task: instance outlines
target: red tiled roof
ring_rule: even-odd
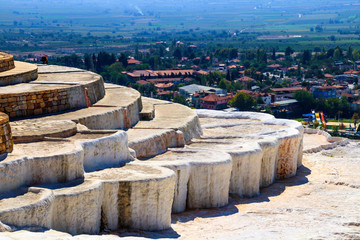
[[[267,66],[269,68],[278,68],[282,66],[278,64],[272,64]]]
[[[237,92],[241,92],[252,96],[256,98],[260,96],[263,97],[267,96],[271,96],[271,94],[267,93],[255,92],[247,90],[240,90]]]
[[[339,87],[335,86],[322,86],[324,87],[319,87],[319,89],[324,90],[336,89]]]
[[[341,92],[341,97],[346,97],[350,98],[355,97],[355,95],[344,92],[342,94]]]
[[[128,64],[141,64],[142,62],[138,60],[132,59],[128,59]]]
[[[298,68],[298,66],[294,66],[287,68],[287,70],[297,70]],[[301,66],[301,70],[304,70],[303,66],[302,68]]]
[[[358,71],[352,69],[350,70],[343,73],[345,74],[359,74],[359,71]]]
[[[153,71],[149,70],[134,70],[136,71],[131,72],[133,73],[127,72],[127,75],[131,76],[129,77],[134,77],[149,76],[156,76]]]
[[[325,78],[334,78],[334,76],[330,74],[325,74],[325,76],[324,74]]]
[[[209,73],[209,72],[202,70],[197,70],[199,71],[194,71],[195,74],[204,75],[208,75]]]
[[[139,84],[141,85],[145,85],[150,83],[149,82],[144,80],[139,80],[135,82]]]
[[[252,95],[254,92],[247,90],[240,90],[237,92],[241,92],[247,94]]]
[[[181,73],[182,75],[189,74],[187,75],[191,75],[195,72],[194,71],[193,69],[189,69],[185,70],[167,70],[153,71],[153,73],[159,75],[157,76],[162,76],[166,74],[167,75],[172,75],[170,74],[179,75]]]
[[[286,92],[286,91],[288,92],[299,91],[304,89],[301,87],[290,87],[288,88],[271,88],[272,91],[277,92]]]
[[[176,82],[180,82],[181,80],[181,78],[156,78],[152,79],[146,79],[146,81],[151,82],[155,84],[160,83]]]
[[[244,81],[242,82],[252,81],[256,81],[254,79],[246,76],[239,78],[238,81]]]
[[[208,95],[203,98],[201,98],[202,101],[211,102],[215,102],[223,100],[227,100],[231,99],[232,96],[231,95],[223,96],[219,96],[215,94],[210,94]]]
[[[157,93],[159,95],[165,95],[173,93],[172,91],[167,91],[159,90],[158,88]]]
[[[173,83],[169,83],[165,84],[163,83],[159,83],[154,86],[157,88],[169,88],[173,86],[175,84]]]
[[[231,62],[233,62],[238,63],[242,61],[238,59],[237,59],[232,59]]]

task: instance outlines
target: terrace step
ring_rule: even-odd
[[[225,152],[183,149],[171,149],[167,152],[144,161],[135,161],[129,164],[131,165],[144,166],[159,166],[168,168],[172,170],[176,173],[176,182],[173,206],[172,209],[173,213],[183,212],[186,208],[190,209],[197,208],[207,208],[220,207],[226,205],[228,202],[229,187],[232,162],[230,155],[226,154]]]
[[[183,132],[177,131],[170,129],[129,129],[127,132],[129,144],[128,144],[131,149],[135,150],[136,154],[136,157],[140,159],[149,157],[157,155],[166,152],[168,148],[175,147],[180,147],[184,146],[184,141]]]
[[[184,105],[172,103],[170,104],[154,104],[155,114],[155,118],[149,121],[141,121],[132,128],[137,129],[169,129],[178,130],[183,133],[185,142],[189,142],[193,138],[199,137],[202,133],[199,122],[198,116],[194,111]]]
[[[5,71],[0,71],[0,86],[15,85],[13,84],[25,83],[36,80],[38,76],[38,68],[36,65],[23,62],[15,61],[14,62],[15,68]]]
[[[7,193],[0,201],[0,219],[3,223],[20,227],[31,226],[39,226],[67,232],[74,234],[98,234],[102,228],[109,229],[130,228],[144,230],[162,230],[170,227],[171,221],[171,206],[175,184],[175,172],[165,168],[144,166],[126,166],[121,168],[109,169],[91,173],[85,175],[85,179],[81,179],[61,184],[44,185],[18,193],[19,191]]]
[[[21,83],[14,85],[8,85],[0,88],[0,110],[10,116],[10,118],[26,117],[51,113],[55,113],[78,108],[87,107],[87,97],[91,103],[95,103],[103,97],[105,93],[103,80],[101,76],[97,74],[77,69],[78,70],[68,69],[62,66],[62,71],[56,71],[56,66],[39,66],[39,74],[37,74],[37,65],[31,65],[36,71],[36,75],[37,79],[28,83]],[[11,74],[15,69],[1,73],[0,74]]]

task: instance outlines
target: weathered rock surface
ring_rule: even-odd
[[[298,171],[296,177],[281,180],[266,188],[262,189],[261,195],[255,198],[247,199],[232,197],[228,206],[216,209],[190,210],[184,213],[172,215],[172,229],[158,232],[116,231],[110,234],[95,236],[85,235],[71,236],[54,230],[35,233],[27,231],[19,231],[12,233],[0,233],[0,238],[11,239],[42,239],[46,237],[54,239],[98,239],[102,240],[135,239],[152,239],[156,238],[167,239],[191,239],[195,237],[201,239],[237,239],[241,238],[254,239],[286,239],[290,238],[297,239],[360,239],[360,227],[359,206],[360,194],[359,190],[360,180],[360,150],[359,142],[351,141],[348,145],[318,152],[304,154],[303,166]],[[309,138],[305,138],[304,147],[313,146],[317,136],[312,134]]]
[[[191,139],[199,137],[202,133],[197,113],[183,105],[177,104],[161,104],[159,105],[154,105],[155,111],[155,118],[150,121],[141,121],[133,128],[138,129],[171,129],[178,130],[183,132],[185,142],[189,142]]]
[[[55,184],[26,189],[21,192],[11,192],[0,201],[0,218],[3,222],[21,227],[36,226],[50,228],[75,234],[87,233],[92,234],[98,234],[101,228],[111,229],[128,228],[147,230],[162,230],[170,227],[171,221],[171,209],[175,184],[175,175],[173,171],[165,168],[142,166],[127,166],[122,168],[104,170],[87,174],[84,181],[78,180],[61,184]]]
[[[180,149],[172,149],[164,154],[142,161],[136,161],[131,164],[142,166],[142,165],[159,166],[166,167],[172,170],[176,173],[177,181],[175,188],[174,201],[172,209],[174,213],[182,212],[187,208],[208,208],[224,206],[228,203],[228,199],[230,179],[232,164],[231,156],[223,152],[198,150]]]
[[[253,197],[259,194],[260,188],[261,164],[263,153],[259,145],[255,141],[251,143],[246,143],[245,141],[239,142],[241,141],[235,142],[230,139],[226,141],[216,140],[211,139],[209,140],[202,139],[200,140],[194,140],[188,147],[191,149],[208,149],[209,152],[211,152],[215,149],[220,149],[226,152],[231,155],[232,161],[232,167],[230,185],[230,193],[235,193],[241,196],[249,197]]]
[[[268,136],[272,136],[275,137],[273,144],[267,144],[268,146],[273,145],[272,149],[277,148],[277,156],[275,160],[276,178],[280,179],[290,177],[296,175],[296,169],[301,166],[302,158],[302,151],[303,147],[302,143],[304,130],[301,124],[295,121],[276,119],[272,116],[267,114],[242,112],[226,113],[217,111],[199,110],[198,111],[199,116],[205,124],[203,138],[221,139],[232,138],[260,138]],[[263,159],[262,173],[268,172],[265,167],[267,161],[274,162],[273,156],[270,160],[266,154],[267,159]],[[268,186],[272,180],[268,180],[261,178],[261,186]],[[219,123],[217,119],[226,119],[224,123]],[[235,119],[241,119],[237,124]],[[268,148],[267,153],[271,154]],[[278,141],[278,148],[276,147],[277,143]],[[264,149],[265,147],[265,143],[263,143]]]
[[[8,232],[12,231],[11,227],[10,227],[7,225],[0,222],[0,232]]]
[[[14,190],[21,186],[32,186],[38,184],[63,182],[70,181],[82,177],[84,173],[83,166],[83,160],[84,154],[81,146],[65,141],[61,142],[49,141],[39,142],[21,144],[15,144],[13,153],[9,154],[5,160],[0,162],[0,193]]]
[[[179,131],[177,131],[170,129],[131,129],[127,131],[129,139],[129,147],[136,151],[136,157],[140,159],[157,155],[165,152],[168,148],[175,147],[180,147],[184,146],[184,142],[183,133]]]

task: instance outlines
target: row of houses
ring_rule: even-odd
[[[152,70],[136,70],[132,72],[124,72],[129,80],[134,82],[140,80],[145,80],[155,78],[183,78],[192,77],[198,75],[205,75],[209,73],[207,71],[199,70],[199,71],[191,69],[185,69],[181,70],[175,69],[173,70],[160,70],[156,71]]]

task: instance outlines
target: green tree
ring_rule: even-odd
[[[243,93],[244,92],[239,92],[229,101],[229,105],[232,107],[235,107],[242,111],[246,111],[251,110],[257,105],[257,101],[251,95]]]
[[[357,49],[354,49],[352,54],[354,62],[355,61],[356,61],[360,59],[360,55]]]
[[[218,88],[225,89],[227,89],[227,83],[225,79],[221,79],[218,85]]]
[[[178,103],[183,105],[188,106],[188,103],[185,97],[179,94],[175,96],[174,95],[173,101],[174,103]]]
[[[126,85],[127,79],[125,75],[122,72],[125,70],[122,64],[123,63],[117,62],[107,67],[106,67],[104,72],[101,74],[104,76],[105,80],[110,81],[110,82],[122,85]]]
[[[272,48],[272,60],[276,60],[276,49],[274,48]]]
[[[179,61],[182,57],[182,54],[180,48],[176,48],[173,54],[174,58],[178,59]]]
[[[127,56],[123,53],[121,53],[118,59],[120,63],[121,62],[123,66],[124,67],[126,68],[128,65],[128,60]]]
[[[135,59],[139,60],[140,59],[139,56],[140,58],[139,53],[139,47],[137,43],[135,46],[135,56],[134,54]]]
[[[333,54],[334,59],[339,60],[341,60],[343,57],[341,49],[337,47],[334,51],[334,56]]]
[[[294,94],[294,98],[298,101],[299,101],[302,108],[303,112],[309,112],[313,107],[314,109],[314,102],[315,102],[314,98],[312,94],[306,91],[301,90],[303,91],[298,91]]]
[[[347,57],[349,60],[353,60],[353,50],[351,46],[349,46],[347,53]]]
[[[303,52],[302,59],[302,64],[308,64],[311,60],[311,54],[310,50],[306,50]]]
[[[85,54],[84,58],[84,62],[85,68],[86,70],[95,71],[95,68],[92,56],[88,54]]]

